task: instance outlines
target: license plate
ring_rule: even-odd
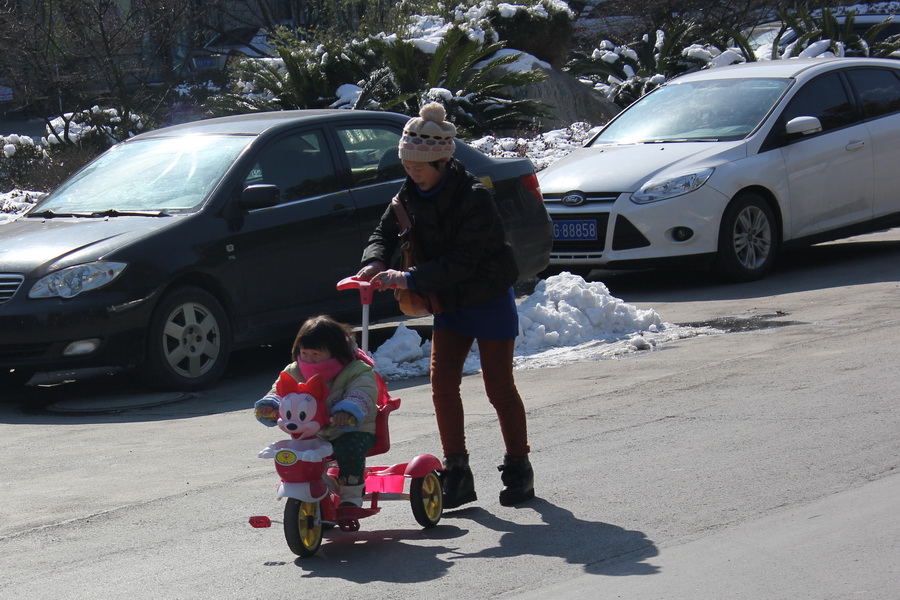
[[[598,240],[598,228],[596,219],[579,219],[577,220],[553,220],[553,232],[555,240]]]

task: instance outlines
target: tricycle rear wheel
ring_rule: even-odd
[[[443,505],[443,497],[440,479],[436,472],[432,471],[423,477],[412,479],[410,485],[410,501],[413,514],[417,522],[424,528],[431,528],[437,525],[442,517]]]
[[[286,540],[289,547],[294,553],[301,557],[312,556],[317,552],[321,544],[323,535],[320,506],[318,502],[306,502],[292,498],[288,498],[284,509],[284,531]]]

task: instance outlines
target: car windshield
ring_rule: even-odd
[[[668,84],[661,87],[642,98],[609,124],[591,144],[709,141],[724,141],[742,139],[755,130],[790,84],[790,79],[770,78],[754,78],[742,79],[731,78]]]
[[[137,140],[116,146],[100,156],[38,203],[30,213],[31,215],[94,214],[115,214],[141,212],[169,213],[192,210],[201,205],[239,154],[253,140],[252,136],[192,136],[164,137]]]

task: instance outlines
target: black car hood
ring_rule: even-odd
[[[170,226],[181,219],[177,217],[151,217],[129,216],[105,218],[58,218],[47,219],[22,217],[14,221],[0,225],[0,272],[27,274],[38,268],[51,266],[62,267],[100,259],[108,256],[111,252],[159,229]]]

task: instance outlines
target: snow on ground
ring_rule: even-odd
[[[587,282],[579,276],[564,272],[540,281],[531,295],[521,300],[518,308],[520,333],[516,341],[514,364],[516,369],[548,368],[578,362],[618,358],[642,351],[651,351],[662,343],[692,337],[722,333],[717,329],[680,326],[664,322],[654,309],[641,310],[611,295],[602,282]],[[393,336],[373,352],[376,368],[387,380],[429,375],[430,341],[423,341],[417,332],[401,324]],[[474,374],[480,370],[477,344],[465,362],[464,374]]]

